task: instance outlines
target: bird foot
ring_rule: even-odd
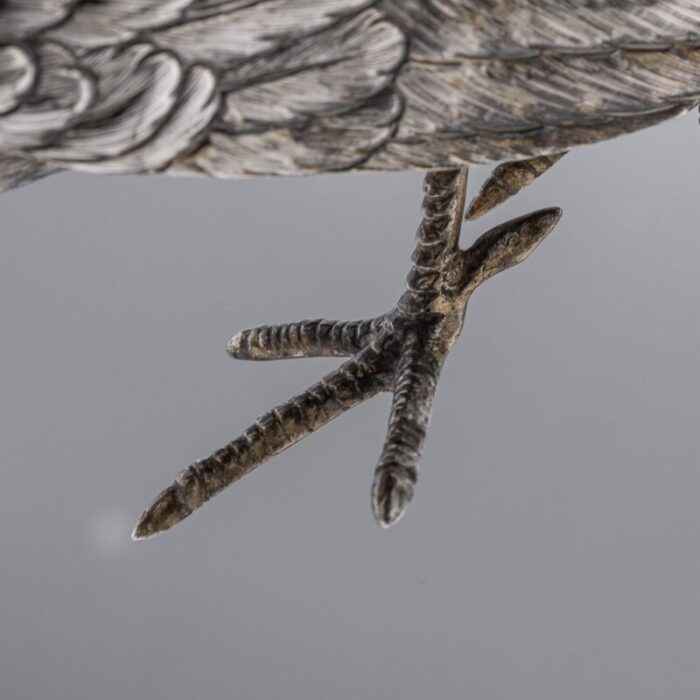
[[[288,324],[260,327],[240,332],[228,342],[228,352],[237,359],[264,360],[329,356],[348,358],[339,368],[300,394],[263,415],[239,437],[214,454],[182,471],[142,516],[132,536],[140,540],[159,533],[178,523],[231,483],[344,412],[382,391],[394,392],[386,440],[376,468],[372,492],[372,509],[381,526],[390,527],[402,517],[414,493],[420,460],[440,371],[447,355],[462,330],[467,303],[477,286],[493,275],[525,259],[556,225],[562,212],[558,209],[545,209],[508,222],[486,232],[465,251],[458,246],[468,177],[465,169],[431,172],[425,177],[423,215],[405,291],[392,311],[370,320],[351,321],[307,320]]]

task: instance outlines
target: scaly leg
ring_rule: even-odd
[[[230,339],[227,346],[228,351],[235,359],[258,360],[271,360],[308,357],[324,357],[331,356],[346,357],[353,356],[367,345],[383,327],[386,317],[381,316],[374,319],[357,321],[334,321],[323,319],[311,319],[281,325],[263,326],[241,331]]]
[[[346,322],[313,320],[275,326],[265,326],[241,332],[229,340],[228,349],[235,358],[260,360],[329,356],[351,357],[335,371],[303,393],[260,417],[251,427],[229,445],[181,472],[172,485],[162,492],[140,519],[132,537],[145,539],[172,527],[233,482],[342,413],[382,391],[394,392],[386,441],[376,469],[371,499],[376,520],[386,528],[399,520],[412,497],[440,369],[462,329],[467,302],[478,285],[496,273],[525,259],[555,226],[561,214],[560,209],[544,209],[501,225],[480,236],[466,252],[458,248],[467,184],[466,168],[431,172],[424,180],[423,214],[404,294],[391,312],[371,320]]]
[[[185,518],[226,487],[269,459],[300,440],[351,408],[390,386],[391,363],[386,361],[396,352],[392,338],[387,336],[378,341],[380,351],[367,348],[302,393],[259,417],[242,435],[204,460],[195,463],[179,473],[173,484],[162,492],[142,517],[133,533],[134,539],[144,539],[168,529]]]
[[[440,355],[431,348],[431,332],[422,332],[413,328],[405,337],[394,379],[394,393],[386,441],[376,469],[372,492],[372,504],[375,517],[383,527],[390,527],[402,516],[412,497],[417,479],[423,444],[427,433],[431,410],[440,370]]]

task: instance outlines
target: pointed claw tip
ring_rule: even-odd
[[[183,501],[177,486],[171,485],[159,495],[151,505],[142,515],[132,533],[132,540],[139,541],[151,538],[169,529],[190,515],[192,513]]]
[[[144,512],[132,532],[131,539],[135,541],[140,541],[152,538],[159,534],[162,531],[154,524],[151,509]]]
[[[551,233],[558,223],[563,214],[563,210],[558,207],[552,207],[533,212],[517,220],[520,225],[520,231],[525,235],[525,239],[535,246]]]
[[[464,219],[467,221],[472,221],[480,217],[490,211],[491,207],[486,206],[482,200],[481,201],[478,197],[470,203],[465,214]]]
[[[543,219],[550,218],[552,226],[556,225],[561,218],[563,214],[563,210],[559,207],[551,207],[541,211]]]
[[[547,236],[548,234],[552,232],[559,222],[563,215],[563,210],[558,207],[553,207],[548,209],[542,210],[541,215],[540,224],[543,230],[543,237]]]
[[[374,516],[378,524],[384,529],[388,529],[397,523],[404,515],[413,496],[414,490],[413,482],[406,474],[398,474],[391,470],[384,470],[375,476],[372,491],[372,504]]]
[[[131,539],[134,541],[142,541],[154,537],[156,533],[151,533],[147,532],[143,525],[141,519],[133,530],[131,534]]]

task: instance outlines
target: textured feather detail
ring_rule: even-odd
[[[196,144],[211,122],[219,107],[219,97],[214,76],[210,70],[201,66],[194,66],[187,71],[170,101],[165,101],[162,95],[141,106],[153,112],[148,136],[139,141],[125,139],[124,135],[130,135],[131,122],[125,130],[124,122],[130,115],[116,115],[101,130],[102,157],[94,150],[88,156],[88,148],[96,146],[95,134],[79,143],[68,141],[64,149],[59,145],[40,154],[52,163],[88,172],[115,174],[153,172],[164,169],[181,153]],[[106,148],[119,151],[108,158],[104,155]],[[132,129],[142,126],[137,119]],[[167,111],[162,109],[164,102],[168,107]]]
[[[81,62],[96,76],[100,99],[92,108],[84,113],[81,123],[58,139],[54,145],[42,153],[46,158],[87,162],[117,157],[141,145],[151,138],[177,104],[180,86],[183,79],[183,69],[177,58],[166,52],[155,51],[152,46],[139,44],[122,49],[109,49],[84,57]]]
[[[547,155],[649,126],[700,104],[700,4],[695,0],[191,0],[7,0],[0,5],[0,155],[45,161],[47,165],[103,172],[189,172],[225,177],[364,169],[439,168]]]
[[[700,4],[695,0],[429,0],[382,0],[378,6],[412,36],[412,56],[419,59],[505,58],[515,60],[530,57],[541,51],[554,50],[560,53],[586,53],[614,48],[665,48],[679,41],[700,41]]]
[[[21,39],[36,33],[66,19],[69,15],[70,11],[76,0],[4,0],[0,5],[0,40],[5,38],[14,39]]]
[[[8,112],[18,106],[22,98],[33,86],[36,74],[36,66],[33,58],[28,51],[19,46],[13,45],[0,46],[0,114]]]
[[[132,41],[141,33],[180,19],[184,9],[193,4],[193,0],[102,0],[96,2],[82,0],[77,3],[65,22],[50,32],[50,36],[71,46],[88,49]]]
[[[231,68],[223,74],[222,85],[226,92],[224,109],[206,145],[190,159],[198,169],[210,174],[224,177],[269,174],[288,174],[345,169],[356,166],[382,147],[393,134],[403,109],[403,100],[390,87],[398,67],[405,57],[404,35],[374,10],[366,10],[350,20],[292,45],[275,56],[256,59]]]
[[[524,60],[478,59],[437,65],[414,61],[404,67],[397,81],[397,88],[406,101],[406,108],[396,135],[386,152],[378,155],[367,167],[407,167],[430,167],[439,163],[474,163],[516,159],[554,152],[639,129],[691,108],[700,102],[700,49],[687,49],[681,52],[662,50],[621,50],[585,56],[581,55],[540,53]]]
[[[231,62],[278,50],[282,47],[329,26],[343,16],[356,12],[374,3],[364,0],[263,0],[256,2],[224,3],[216,13],[199,19],[186,18],[171,28],[154,33],[153,40],[161,46],[169,48],[188,61],[206,61],[222,67]]]
[[[592,144],[653,126],[686,113],[692,106],[680,105],[633,117],[611,118],[595,123],[578,125],[568,124],[534,129],[527,131],[464,135],[457,133],[434,134],[426,138],[396,139],[387,142],[383,149],[362,164],[362,169],[383,171],[405,169],[427,170],[469,164],[487,164],[503,161],[514,161],[562,153],[575,147]]]
[[[222,75],[221,88],[226,94],[223,122],[237,130],[265,125],[301,124],[314,114],[329,114],[345,112],[377,94],[393,81],[397,66],[404,56],[405,42],[403,34],[394,26],[385,22],[377,12],[369,10],[320,34],[300,40],[271,56],[265,55],[232,67]]]
[[[244,177],[269,174],[288,175],[348,169],[359,166],[389,141],[402,110],[402,104],[398,94],[388,93],[379,96],[354,112],[340,116],[316,117],[310,126],[299,130],[282,128],[268,130],[258,133],[227,134],[216,130],[204,146],[187,161],[199,171],[217,177]]]
[[[635,115],[683,101],[695,102],[700,94],[700,50],[689,50],[680,55],[665,51],[617,51],[603,55],[587,56],[560,54],[541,54],[523,61],[493,60],[476,60],[436,67],[415,62],[405,67],[397,84],[407,100],[408,108],[398,136],[408,138],[433,132],[460,132],[467,136],[482,132],[522,132],[544,126],[598,121],[613,116]]]
[[[36,45],[34,59],[37,77],[32,86],[31,94],[26,96],[16,109],[0,117],[0,149],[9,152],[32,149],[47,143],[76,122],[95,98],[95,87],[92,75],[88,70],[77,65],[71,52],[56,43],[44,42]]]

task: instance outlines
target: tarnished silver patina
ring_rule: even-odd
[[[351,357],[340,368],[298,396],[264,414],[238,438],[208,458],[185,469],[143,515],[133,535],[140,539],[159,533],[183,519],[225,487],[340,414],[382,391],[394,392],[386,441],[376,469],[371,502],[378,522],[387,528],[400,518],[412,497],[439,374],[446,356],[462,330],[467,304],[474,290],[489,277],[525,259],[555,226],[562,212],[549,208],[508,222],[485,233],[466,251],[458,247],[467,181],[467,170],[436,171],[425,177],[423,215],[405,291],[392,311],[372,319],[359,321],[308,320],[277,326],[264,326],[239,333],[229,341],[228,350],[235,358],[262,360],[328,356]]]
[[[350,357],[337,371],[299,397],[260,418],[240,439],[182,473],[145,515],[135,534],[144,537],[169,527],[234,480],[356,403],[384,389],[394,393],[388,436],[373,488],[374,513],[383,525],[397,521],[411,496],[436,382],[444,358],[459,333],[468,297],[482,280],[527,256],[556,223],[558,210],[544,210],[487,232],[466,252],[456,246],[469,164],[501,163],[468,208],[467,218],[476,218],[513,195],[551,167],[568,150],[656,124],[700,105],[700,2],[696,0],[216,0],[6,0],[0,3],[0,192],[66,169],[97,173],[165,173],[229,178],[345,171],[427,170],[424,212],[408,288],[393,311],[369,322],[308,321],[247,331],[233,338],[228,348],[235,357],[259,359],[322,355]]]

